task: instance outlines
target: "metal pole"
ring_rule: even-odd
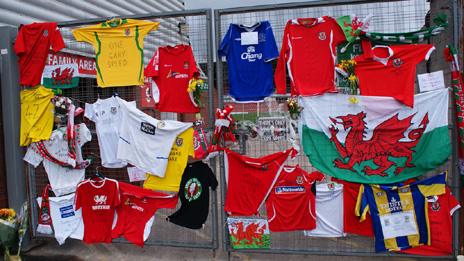
[[[1,93],[4,139],[5,163],[8,198],[8,206],[18,211],[21,209],[23,203],[27,201],[26,181],[26,177],[24,172],[23,151],[19,145],[20,135],[20,96],[19,75],[18,60],[13,50],[13,45],[18,32],[16,27],[0,27],[0,54]],[[27,233],[23,241],[23,248],[27,248],[30,242],[29,233]]]
[[[220,151],[219,159],[221,183],[222,187],[221,192],[221,205],[220,203],[221,211],[221,224],[223,233],[223,251],[229,251],[229,242],[227,224],[227,215],[224,211],[225,198],[227,185],[225,175],[225,170],[224,153]],[[221,59],[216,53],[216,83],[218,98],[218,107],[221,108],[224,106],[223,93],[223,71]],[[221,19],[220,14],[217,9],[214,12],[215,30],[216,46],[219,47],[221,40]]]
[[[210,130],[214,130],[213,125],[214,127],[214,78],[213,43],[212,20],[212,10],[208,9],[206,12],[207,38],[207,46],[208,86],[208,125]],[[211,193],[212,227],[212,247],[215,251],[218,247],[218,217],[217,192],[215,191]],[[216,172],[216,161],[212,158],[209,163],[212,169]]]
[[[458,134],[456,118],[456,107],[452,111],[452,122],[453,120],[452,129],[452,165],[452,191],[454,196],[460,201],[460,189],[461,185],[460,182],[461,176],[459,170],[458,142]],[[459,255],[460,249],[460,239],[461,235],[460,230],[460,211],[456,211],[453,216],[453,255],[455,256]],[[460,27],[458,16],[458,0],[452,0],[453,27],[453,44],[459,54],[459,33]],[[454,94],[452,100],[455,106],[455,101]]]

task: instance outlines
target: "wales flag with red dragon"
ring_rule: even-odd
[[[414,108],[407,107],[390,97],[362,96],[352,96],[341,94],[325,94],[320,96],[300,97],[300,105],[304,108],[301,114],[300,125],[300,139],[305,153],[314,167],[324,173],[337,178],[353,182],[375,184],[384,184],[403,181],[423,174],[445,163],[451,153],[451,149],[448,125],[448,88],[414,95]]]

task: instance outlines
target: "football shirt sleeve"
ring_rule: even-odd
[[[461,207],[461,206],[458,200],[453,196],[451,192],[449,192],[449,188],[447,188],[447,193],[449,193],[448,201],[450,212],[450,216],[452,216],[456,210],[460,209]]]
[[[91,133],[87,126],[86,125],[82,123],[81,125],[80,123],[80,127],[81,129],[79,134],[78,145],[81,146],[82,146],[87,142],[91,141],[92,137]]]
[[[82,198],[81,200],[82,194],[82,188],[81,184],[83,184],[81,183],[79,184],[78,184],[75,195],[75,200],[74,204],[75,208],[75,211],[79,210],[82,206]]]
[[[278,58],[279,55],[276,42],[275,39],[271,25],[267,21],[266,26],[267,26],[265,30],[265,37],[264,56],[264,61],[267,62],[271,61]]]
[[[219,56],[227,56],[229,52],[231,42],[232,38],[233,27],[232,24],[231,24],[221,43],[219,48],[218,51]]]
[[[139,31],[139,38],[138,40],[143,42],[143,37],[149,33],[150,31],[154,30],[154,31],[158,30],[159,22],[153,22],[145,20],[134,20],[136,21],[135,26],[137,26]]]
[[[78,28],[73,30],[72,33],[74,37],[76,40],[77,41],[87,42],[93,45],[94,45],[95,36],[93,35],[97,33],[96,31],[95,33],[93,29],[92,31],[92,27],[86,27],[82,28]]]
[[[400,46],[404,48],[403,52],[402,52],[405,57],[405,59],[409,59],[413,61],[414,61],[415,64],[418,64],[425,60],[427,62],[430,57],[430,56],[435,49],[434,45],[428,44],[412,44],[414,45],[410,45]]]
[[[14,46],[14,50],[17,55],[19,55],[26,52],[26,49],[24,41],[23,31],[23,27],[20,27],[19,32],[15,41]]]
[[[155,77],[159,76],[160,57],[160,50],[159,47],[149,62],[147,66],[144,71],[144,75],[147,77]]]
[[[51,41],[52,50],[55,52],[57,52],[64,48],[65,46],[60,30],[54,23],[50,31],[53,31],[53,33]]]
[[[287,56],[289,49],[289,43],[288,45],[289,37],[289,29],[291,25],[291,21],[288,21],[286,27],[285,27],[283,36],[282,45],[275,72],[274,77],[274,79],[276,87],[276,93],[279,94],[285,94],[286,92],[286,62],[288,58]]]
[[[210,186],[212,190],[216,190],[217,186],[218,186],[218,182],[213,172],[210,167],[206,165],[205,167],[208,173],[209,179],[209,186]]]
[[[37,149],[35,143],[32,143],[28,148],[26,153],[24,157],[24,160],[35,167],[36,167],[43,161],[43,157],[38,153],[36,151]]]
[[[195,59],[193,51],[191,47],[190,46],[188,51],[189,59],[189,79],[192,78],[195,73],[198,72],[197,64]]]
[[[94,105],[93,104],[85,103],[85,107],[84,116],[90,120],[94,122],[96,121],[95,113],[94,109]]]
[[[417,186],[420,191],[423,195],[425,197],[432,196],[436,196],[444,194],[446,191],[446,174],[440,174],[418,182]],[[414,183],[410,185],[412,186]]]
[[[336,20],[330,17],[327,19],[331,19],[333,38],[334,48],[341,43],[345,42],[346,41],[346,37],[344,32],[343,30],[337,22]]]
[[[367,196],[365,192],[364,187],[366,185],[361,185],[359,189],[359,191],[355,209],[355,215],[359,217],[360,217],[360,221],[364,221],[366,218],[367,214],[369,210],[369,204],[368,206]]]

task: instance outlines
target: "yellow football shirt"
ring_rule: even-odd
[[[152,30],[157,30],[159,22],[154,22],[142,20],[128,19],[113,19],[99,24],[80,28],[73,30],[73,34],[76,40],[87,42],[93,45],[96,55],[96,65],[98,86],[103,87],[144,85],[143,66],[143,59],[144,37]]]
[[[43,140],[48,140],[50,137],[52,132],[54,119],[54,107],[51,101],[54,95],[52,90],[39,85],[40,86],[30,89],[25,89],[20,92],[21,111],[20,134],[20,146],[27,146],[32,142],[37,142]]]
[[[168,161],[168,163],[165,175],[163,178],[147,173],[146,179],[143,186],[144,188],[153,190],[172,191],[178,192],[183,173],[187,164],[188,156],[194,156],[193,135],[193,128],[190,128],[179,135],[178,135],[171,149]]]

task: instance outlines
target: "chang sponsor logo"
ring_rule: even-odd
[[[254,46],[250,46],[248,47],[247,48],[247,52],[242,53],[241,55],[241,59],[244,60],[248,60],[248,62],[254,62],[254,61],[262,59],[262,53],[257,53],[255,52],[255,48]]]

